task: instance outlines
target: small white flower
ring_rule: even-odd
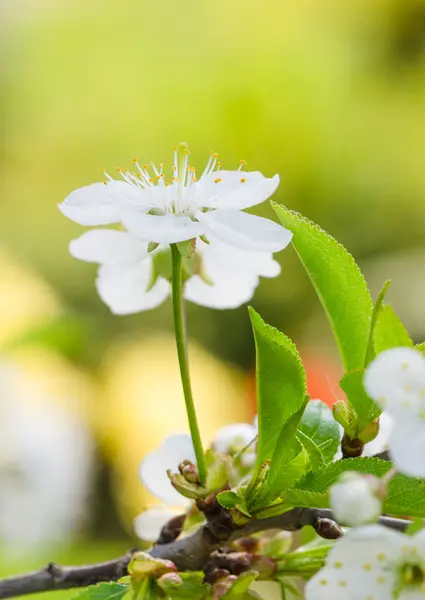
[[[154,252],[148,254],[148,244],[128,232],[104,229],[96,229],[87,232],[70,243],[70,252],[75,258],[100,264],[96,285],[100,297],[109,307],[113,313],[122,315],[152,309],[160,305],[170,295],[171,287],[169,281],[154,272]],[[251,299],[259,282],[259,276],[274,277],[280,273],[280,267],[270,253],[250,252],[231,247],[218,240],[212,239],[209,245],[200,240],[197,241],[197,249],[202,265],[202,275],[195,274],[185,283],[185,298],[200,305],[218,309],[235,308]]]
[[[326,565],[306,584],[306,600],[373,600],[419,600],[425,597],[425,534],[423,530],[411,537],[378,525],[369,525],[353,529],[337,542],[327,557]]]
[[[251,443],[255,439],[257,432],[254,426],[247,423],[235,423],[221,428],[214,437],[213,446],[216,451],[225,454],[230,454],[239,452]]]
[[[342,474],[337,483],[332,486],[330,492],[331,507],[336,518],[339,523],[348,526],[353,527],[377,520],[381,513],[381,502],[377,495],[379,483],[369,476],[363,476],[354,472],[347,472]]]
[[[213,236],[232,246],[251,251],[268,252],[278,252],[289,244],[293,234],[273,221],[246,213],[241,211],[265,201],[273,194],[279,183],[279,177],[266,178],[260,172],[226,171],[220,170],[216,153],[211,156],[201,177],[197,180],[194,168],[189,165],[189,152],[186,144],[181,144],[175,153],[172,177],[167,181],[162,166],[158,169],[154,166],[142,166],[134,160],[136,172],[120,171],[123,181],[116,181],[106,174],[107,181],[90,185],[72,192],[59,207],[63,214],[82,225],[103,225],[121,222],[130,233],[143,240],[164,244],[177,243],[204,235]]]
[[[196,459],[191,437],[187,434],[177,434],[167,437],[158,449],[147,454],[141,463],[139,472],[142,482],[151,493],[168,505],[173,506],[179,506],[183,504],[185,500],[181,494],[175,490],[170,481],[167,474],[168,470],[176,471],[179,464],[186,459],[196,463]]]
[[[380,354],[367,368],[364,381],[366,391],[393,419],[393,424],[388,441],[388,447],[397,469],[407,475],[415,477],[425,477],[425,462],[423,458],[425,454],[425,359],[419,351],[411,348],[403,347],[387,350]]]

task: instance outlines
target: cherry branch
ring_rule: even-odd
[[[280,529],[290,531],[296,531],[307,525],[313,526],[320,535],[329,539],[341,536],[341,530],[332,517],[332,512],[327,509],[296,508],[281,515],[264,519],[252,521],[242,528],[225,528],[220,520],[222,516],[228,514],[224,511],[218,512],[208,522],[192,535],[164,544],[156,544],[149,552],[153,557],[172,560],[180,571],[188,570],[192,571],[201,570],[207,562],[212,552],[220,546],[239,538],[268,529]],[[21,596],[34,593],[85,587],[101,582],[116,581],[127,574],[127,568],[136,550],[132,550],[119,558],[105,562],[82,566],[62,566],[52,563],[37,571],[0,579],[0,599]],[[381,516],[380,523],[385,526],[403,532],[410,522],[405,520]]]

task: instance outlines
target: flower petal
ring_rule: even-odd
[[[344,537],[338,540],[328,555],[325,567],[318,572],[306,585],[306,600],[329,600],[335,598],[339,600],[364,600],[369,597],[379,600],[387,600],[392,597],[396,574],[393,567],[401,553],[401,548],[405,541],[405,536],[399,533],[379,525],[370,525],[349,530]]]
[[[149,215],[134,211],[125,210],[122,214],[122,222],[129,232],[144,240],[150,241],[162,244],[168,244],[175,243],[194,238],[203,233],[202,229],[199,223],[193,221],[188,217],[171,214],[161,215]]]
[[[408,476],[425,478],[425,419],[414,416],[403,420],[402,416],[396,420],[388,441],[389,450],[394,463],[398,470]]]
[[[184,295],[186,299],[201,306],[218,309],[234,309],[248,302],[253,296],[259,281],[257,276],[251,277],[249,281],[241,278],[223,277],[211,284],[207,283],[198,275],[194,275],[186,282]]]
[[[152,262],[148,259],[137,264],[117,265],[104,265],[99,268],[96,286],[101,299],[106,303],[114,314],[125,315],[155,308],[161,304],[168,296],[170,292],[170,283],[162,278],[158,278],[153,287],[148,292],[146,290],[150,280],[152,271]]]
[[[132,204],[142,205],[141,199],[144,197],[144,190],[123,182],[116,181],[106,183],[95,183],[73,191],[58,207],[65,216],[82,225],[89,226],[103,225],[115,223],[120,221],[119,214],[120,206],[128,202]]]
[[[69,247],[71,255],[81,260],[103,264],[115,265],[140,261],[148,256],[147,249],[147,243],[143,242],[126,232],[108,229],[95,229],[85,233],[81,236],[71,242]]]
[[[201,239],[197,241],[197,248],[202,256],[206,272],[211,276],[215,272],[224,270],[239,273],[253,273],[258,276],[269,277],[277,277],[280,273],[280,265],[273,259],[273,255],[269,252],[252,252],[244,250],[223,242],[213,236],[209,236],[209,244],[204,244]]]
[[[213,172],[201,178],[194,186],[195,197],[199,197],[198,204],[202,206],[220,209],[245,209],[261,203],[268,199],[275,191],[279,184],[279,176],[277,175],[271,178],[267,178],[257,171],[250,172],[236,171],[220,171],[218,172]]]
[[[236,451],[240,451],[253,441],[257,434],[257,430],[251,425],[247,423],[235,423],[221,428],[216,434],[213,441],[214,450],[226,454],[236,449]]]
[[[138,537],[146,541],[154,543],[158,539],[162,529],[165,524],[176,515],[176,512],[164,506],[158,506],[147,509],[135,518],[133,523],[135,532]]]
[[[249,251],[266,252],[276,252],[281,250],[287,246],[291,240],[292,233],[271,220],[235,210],[216,210],[209,212],[196,214],[199,220],[205,228],[208,236],[209,232],[224,242],[229,244]]]
[[[190,436],[186,434],[177,434],[167,438],[161,446],[156,450],[146,455],[141,464],[139,472],[142,482],[149,491],[169,505],[180,505],[184,504],[185,499],[174,489],[167,475],[167,470],[176,470],[179,463],[186,459],[191,460],[195,463],[195,454]]]
[[[425,359],[421,353],[413,348],[401,347],[387,350],[378,355],[367,368],[364,379],[365,389],[370,396],[391,414],[411,412],[413,414],[417,414],[425,410]]]

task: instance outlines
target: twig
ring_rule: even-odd
[[[306,525],[316,526],[321,519],[333,520],[332,512],[327,509],[297,508],[278,516],[260,520],[254,520],[244,527],[229,532],[226,540],[218,540],[213,527],[208,523],[191,535],[166,544],[155,545],[149,552],[153,557],[172,560],[179,570],[201,570],[208,560],[211,553],[224,541],[231,541],[267,529],[280,529],[294,532]],[[136,550],[132,550],[123,556],[111,561],[78,567],[62,566],[52,563],[37,571],[0,580],[0,599],[26,595],[32,593],[83,587],[105,581],[115,581],[127,574],[127,567]],[[410,521],[381,516],[380,524],[404,532]]]
[[[39,592],[85,587],[95,583],[110,581],[115,581],[127,574],[127,567],[135,551],[130,551],[126,555],[110,561],[94,564],[75,567],[61,566],[54,563],[50,563],[40,570],[21,575],[0,579],[0,598],[9,598]]]

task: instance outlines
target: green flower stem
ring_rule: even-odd
[[[184,313],[183,300],[182,269],[182,257],[178,249],[176,244],[171,244],[172,260],[172,292],[174,323],[175,334],[180,370],[186,408],[193,445],[194,447],[201,484],[205,484],[207,473],[205,459],[194,403],[190,380]]]

